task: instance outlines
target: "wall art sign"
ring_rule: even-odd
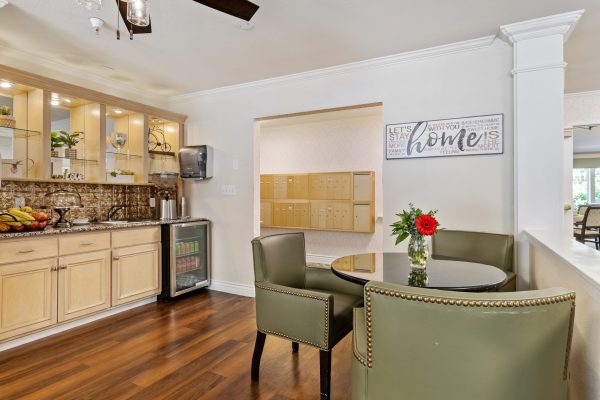
[[[386,159],[394,159],[437,157],[470,155],[503,154],[503,114],[494,114],[479,116],[395,124],[386,125]]]

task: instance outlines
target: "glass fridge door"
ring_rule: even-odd
[[[209,277],[208,275],[209,265],[209,222],[196,222],[192,223],[176,224],[172,226],[171,235],[171,295],[173,296],[187,292],[199,287],[207,286]]]

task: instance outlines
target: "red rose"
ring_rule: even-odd
[[[426,214],[422,214],[417,218],[415,222],[417,230],[419,234],[424,235],[430,236],[436,233],[438,224],[438,221],[432,216]]]

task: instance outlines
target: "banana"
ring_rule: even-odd
[[[22,224],[21,222],[17,222],[11,215],[1,214],[0,215],[0,220],[1,222],[10,226],[21,226]]]
[[[29,225],[36,220],[36,219],[29,214],[20,210],[21,209],[15,208],[9,208],[8,210],[9,214],[10,214],[16,217],[18,221],[22,223],[24,225]]]
[[[32,207],[26,206],[22,207],[21,206],[19,210],[27,213],[32,213],[33,211]]]

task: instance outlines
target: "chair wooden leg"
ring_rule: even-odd
[[[299,350],[299,343],[297,342],[292,342],[292,351],[293,353],[297,353]]]
[[[320,350],[320,400],[329,400],[330,398],[331,369],[331,351],[326,351]]]
[[[266,334],[265,334],[257,330],[257,335],[252,359],[251,374],[251,378],[254,382],[259,380],[259,376],[260,362],[265,342],[266,338]]]

